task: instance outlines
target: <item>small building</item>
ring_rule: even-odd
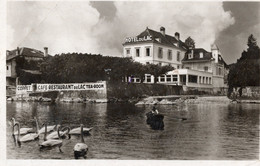
[[[24,67],[23,64],[21,64],[23,60],[29,62],[38,62],[42,61],[44,57],[49,56],[47,47],[44,48],[44,52],[35,49],[24,47],[20,47],[22,48],[16,47],[18,48],[10,51],[8,49],[6,52],[6,85],[9,86],[15,86],[19,83],[17,70],[19,69],[23,72],[30,74],[40,75],[40,71],[33,67],[31,67],[31,69],[22,68]]]
[[[177,31],[174,36],[167,35],[164,27],[160,27],[160,32],[155,31],[147,27],[144,31],[137,36],[135,37],[130,37],[126,38],[125,43],[123,43],[123,56],[126,57],[132,57],[134,61],[141,62],[139,63],[146,64],[153,64],[166,65],[170,65],[177,69],[181,68],[182,64],[181,60],[183,59],[187,50],[187,46],[180,40],[180,35]]]

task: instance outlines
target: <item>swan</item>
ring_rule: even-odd
[[[57,129],[57,125],[53,125],[51,126],[47,126],[47,133],[51,132],[55,130],[56,127]],[[44,126],[44,127],[43,127],[39,130],[39,134],[43,134],[45,132],[45,124],[41,125]]]
[[[77,159],[82,156],[82,157],[86,159],[86,155],[88,151],[88,146],[85,144],[83,136],[84,132],[83,134],[83,124],[80,125],[81,133],[81,143],[78,143],[75,145],[73,151],[74,149],[74,158]]]
[[[40,145],[39,143],[40,149],[41,150],[45,148],[48,148],[59,147],[59,151],[62,152],[61,147],[63,143],[63,141],[59,138],[61,138],[60,135],[60,127],[58,124],[57,129],[57,134],[59,139],[58,140],[54,139],[51,139],[47,140],[47,124],[43,124],[45,125],[44,140],[44,143],[43,141]]]
[[[32,133],[33,132],[33,128],[20,128],[20,135],[29,134],[27,133]],[[12,121],[12,125],[13,127],[16,123],[15,117],[14,119],[12,116],[11,121]],[[12,134],[17,135],[18,135],[18,131],[17,131]]]
[[[14,129],[15,125],[12,125],[12,136],[14,141],[15,147],[17,143],[16,135],[15,137]]]
[[[60,136],[58,136],[58,133],[57,132],[53,132],[49,134],[46,138],[47,140],[50,139],[59,139],[59,137],[63,138],[66,137],[64,136],[70,132],[70,128],[68,127],[63,127],[59,132]],[[66,131],[62,131],[65,129],[68,129]],[[69,138],[70,138],[70,134],[69,133]],[[60,127],[60,125],[57,126]]]
[[[81,127],[77,127],[79,128],[75,128],[71,130],[70,130],[69,134],[72,135],[80,135],[81,133]],[[94,128],[92,127],[90,128],[83,128],[83,134],[89,134],[89,132]]]
[[[16,125],[18,128],[18,132],[17,141],[19,146],[21,146],[21,142],[26,142],[33,141],[39,138],[38,130],[39,132],[38,122],[35,116],[36,126],[36,133],[31,133],[27,134],[20,138],[20,126],[19,122],[15,122],[17,123],[13,126],[15,127]]]

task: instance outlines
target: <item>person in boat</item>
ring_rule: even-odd
[[[152,111],[153,114],[159,114],[159,113],[155,106],[153,106]]]

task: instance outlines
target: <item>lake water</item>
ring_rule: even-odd
[[[158,106],[158,110],[164,115],[164,130],[153,130],[146,123],[146,112],[151,110],[151,106],[135,106],[131,104],[98,104],[68,103],[55,103],[57,104],[26,102],[7,102],[7,159],[73,159],[73,148],[76,143],[80,141],[79,137],[73,136],[70,140],[64,139],[62,149],[63,153],[59,152],[58,148],[42,151],[39,150],[38,143],[43,141],[41,136],[39,140],[22,144],[20,148],[15,145],[11,135],[11,128],[8,122],[12,116],[19,121],[22,127],[35,127],[35,123],[32,117],[37,117],[40,125],[47,121],[49,125],[54,124],[60,124],[63,126],[78,127],[82,123],[86,127],[93,127],[90,136],[85,136],[84,139],[89,148],[87,159],[156,159],[183,160],[188,159],[205,160],[212,159],[231,160],[259,159],[259,125],[260,105],[256,104],[222,104],[218,103],[198,104],[168,105]],[[187,118],[187,121],[181,121],[180,118]]]

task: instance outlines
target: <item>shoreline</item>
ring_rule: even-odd
[[[211,103],[228,103],[226,104],[233,103],[245,103],[260,104],[260,100],[250,99],[236,99],[236,100],[228,98],[227,96],[206,96],[188,95],[182,95],[176,96],[178,95],[174,96],[151,96],[143,99],[137,102],[135,105],[155,105],[153,104],[162,105],[172,105],[184,103],[196,104]]]
[[[150,96],[143,98],[120,99],[113,98],[111,99],[98,99],[76,98],[72,98],[54,99],[46,97],[42,97],[38,96],[38,97],[33,96],[21,97],[13,97],[7,98],[7,101],[16,101],[37,102],[53,102],[57,103],[61,102],[62,103],[124,103],[122,102],[129,103],[133,103],[136,105],[152,105],[156,104],[161,105],[172,105],[184,103],[196,104],[211,103],[245,103],[260,104],[260,100],[252,99],[230,99],[226,96],[210,96],[188,95],[169,95],[167,96]]]

